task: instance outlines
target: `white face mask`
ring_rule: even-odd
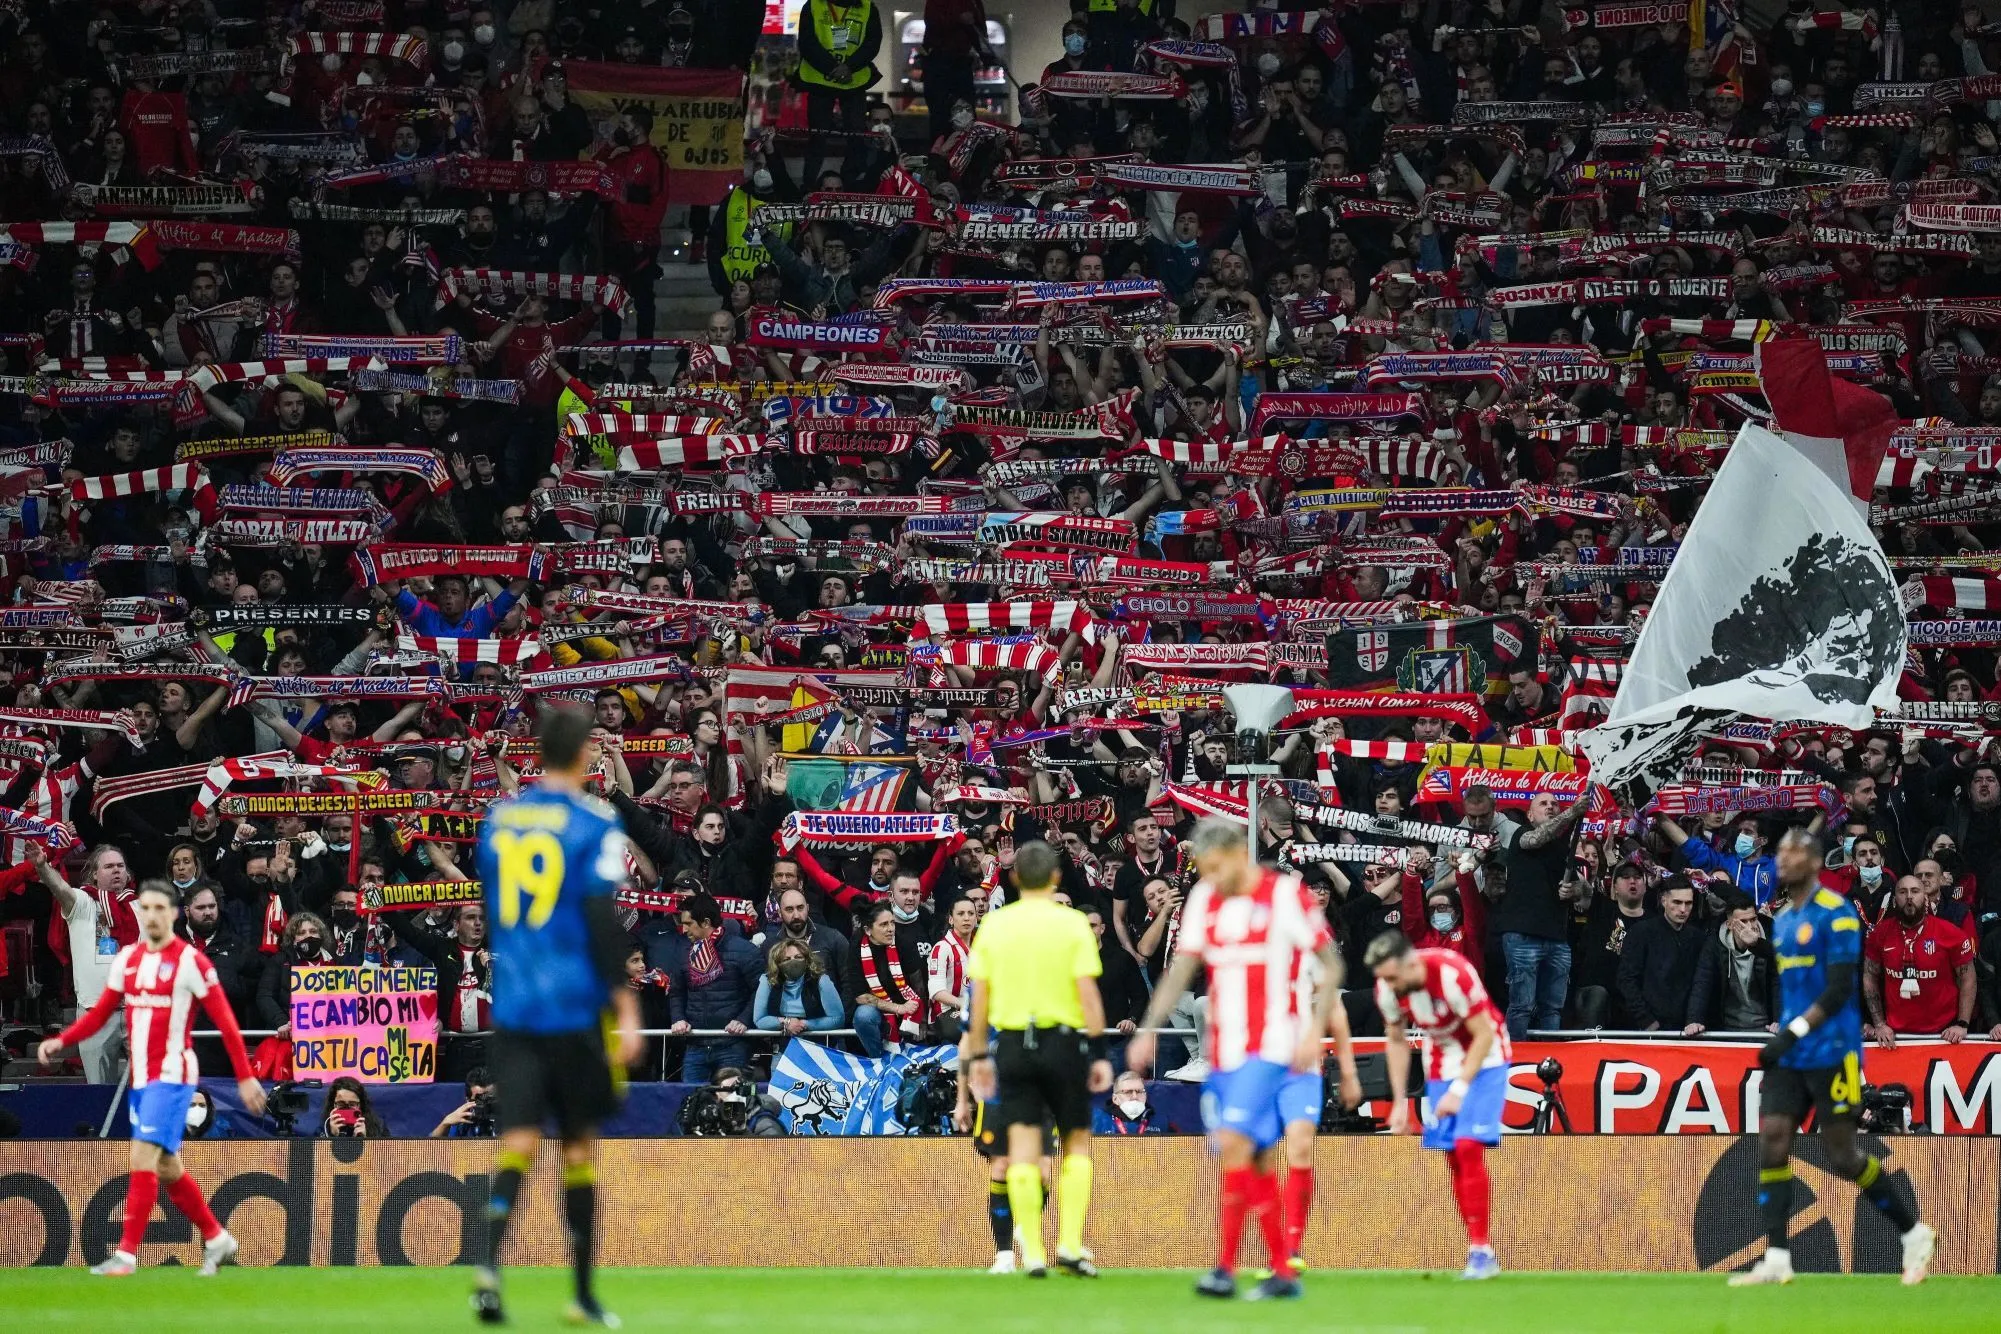
[[[366,71],[362,71],[357,73],[355,81],[357,86],[365,87],[373,85],[374,81],[372,75]]]
[[[489,45],[493,43],[496,37],[496,31],[492,24],[479,24],[472,31],[472,35],[475,42],[481,45]]]
[[[1258,57],[1257,66],[1258,73],[1263,77],[1269,79],[1278,73],[1281,67],[1281,62],[1278,56],[1272,53],[1267,53]]]
[[[207,1124],[212,1114],[212,1109],[206,1102],[200,1103],[191,1102],[185,1115],[185,1128],[190,1131],[198,1131]]]
[[[330,74],[339,72],[343,60],[339,53],[329,52],[324,55],[321,63],[323,71]]]
[[[1455,924],[1453,914],[1449,911],[1440,911],[1431,913],[1429,919],[1432,928],[1441,933],[1449,932]]]
[[[755,192],[762,193],[770,190],[773,183],[773,177],[769,171],[761,168],[753,172],[752,185]]]
[[[1873,886],[1880,882],[1883,875],[1883,868],[1879,866],[1863,866],[1858,868],[1858,876],[1862,883]]]
[[[974,116],[970,110],[960,109],[953,112],[951,118],[952,123],[955,128],[962,129],[967,128],[973,122]]]
[[[448,64],[457,64],[463,59],[465,52],[464,45],[456,40],[452,40],[443,44],[442,53],[445,60]]]
[[[1118,1101],[1117,1106],[1122,1115],[1128,1120],[1137,1120],[1146,1112],[1147,1105],[1144,1099],[1126,1099]]]
[[[918,909],[906,909],[892,905],[892,915],[898,922],[907,923],[915,921],[918,916]]]

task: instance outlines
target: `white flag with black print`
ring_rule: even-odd
[[[1745,425],[1737,437],[1667,573],[1605,722],[1578,735],[1594,781],[1639,805],[1664,783],[1675,781],[1702,740],[1743,717],[1779,721],[1808,720],[1861,729],[1870,724],[1874,709],[1893,707],[1906,647],[1906,626],[1894,579],[1880,546],[1848,493],[1820,468],[1807,466],[1793,444],[1755,425]]]

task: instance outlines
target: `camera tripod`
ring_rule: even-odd
[[[1543,1076],[1542,1102],[1534,1114],[1530,1128],[1531,1134],[1544,1135],[1550,1134],[1552,1113],[1565,1134],[1575,1133],[1559,1086],[1560,1074],[1553,1078],[1547,1075]]]

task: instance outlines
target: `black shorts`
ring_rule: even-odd
[[[1003,1030],[998,1035],[994,1053],[999,1087],[999,1123],[1002,1128],[1023,1124],[1042,1126],[1052,1122],[1061,1134],[1091,1127],[1091,1102],[1088,1084],[1091,1063],[1090,1041],[1081,1031],[1053,1029]]]
[[[1002,1117],[1000,1100],[975,1103],[972,1137],[976,1152],[983,1158],[988,1160],[1008,1158],[1010,1151],[1009,1140]],[[1045,1122],[1043,1156],[1056,1157],[1060,1151],[1059,1143],[1053,1126]]]
[[[1817,1125],[1832,1117],[1853,1120],[1859,1118],[1862,1086],[1859,1057],[1851,1052],[1840,1067],[1808,1070],[1799,1070],[1781,1066],[1768,1071],[1763,1080],[1760,1097],[1762,1113],[1788,1117],[1797,1125],[1804,1122],[1810,1109],[1817,1113]]]
[[[489,1043],[489,1071],[495,1084],[497,1129],[542,1128],[553,1122],[560,1137],[567,1139],[593,1132],[620,1107],[623,1079],[615,1076],[607,1056],[604,1031],[597,1029],[579,1032],[544,1034],[497,1030]]]

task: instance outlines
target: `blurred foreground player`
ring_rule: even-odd
[[[1177,952],[1127,1050],[1128,1066],[1141,1074],[1152,1061],[1155,1030],[1207,964],[1212,1072],[1204,1086],[1203,1111],[1221,1155],[1221,1220],[1218,1265],[1196,1285],[1200,1295],[1235,1296],[1236,1255],[1245,1219],[1256,1218],[1265,1240],[1273,1272],[1248,1294],[1252,1300],[1301,1295],[1295,1258],[1311,1197],[1310,1136],[1322,1109],[1323,1037],[1333,1025],[1345,1099],[1352,1108],[1361,1099],[1344,1012],[1335,1004],[1342,967],[1323,913],[1297,875],[1278,873],[1254,863],[1244,826],[1216,816],[1199,823],[1189,844],[1200,878],[1183,910]],[[1307,1166],[1290,1172],[1283,1201],[1276,1172],[1279,1146],[1304,1121]]]
[[[194,1002],[199,1001],[219,1032],[239,1081],[239,1094],[247,1112],[261,1114],[266,1099],[251,1070],[244,1044],[212,963],[198,948],[173,933],[177,898],[166,881],[144,881],[133,904],[142,939],[118,952],[99,999],[71,1025],[39,1045],[38,1059],[48,1067],[62,1048],[95,1034],[123,1003],[131,1054],[131,1086],[128,1103],[131,1126],[130,1172],[122,1237],[117,1250],[90,1271],[103,1277],[134,1274],[138,1253],[162,1183],[168,1199],[200,1230],[204,1243],[200,1274],[210,1275],[238,1252],[238,1242],[218,1221],[178,1155],[200,1073],[190,1043]],[[31,845],[30,862],[45,860],[38,845]]]
[[[1782,836],[1777,855],[1781,894],[1772,932],[1780,979],[1780,1027],[1759,1054],[1766,1072],[1761,1092],[1759,1204],[1767,1229],[1767,1250],[1748,1271],[1731,1276],[1731,1286],[1790,1283],[1793,1277],[1787,1231],[1793,1203],[1792,1139],[1810,1110],[1817,1114],[1817,1125],[1831,1170],[1856,1182],[1865,1197],[1896,1226],[1902,1238],[1902,1280],[1908,1285],[1924,1281],[1938,1241],[1935,1230],[1918,1219],[1915,1201],[1906,1202],[1884,1175],[1882,1161],[1859,1150],[1856,1141],[1863,1083],[1860,1064],[1862,1029],[1857,981],[1864,933],[1860,917],[1848,897],[1819,886],[1822,855],[1817,840],[1797,827]]]
[[[1504,1017],[1486,993],[1480,978],[1463,955],[1445,948],[1418,949],[1398,931],[1379,935],[1368,947],[1364,960],[1376,978],[1376,997],[1386,1025],[1386,1051],[1406,1051],[1407,1033],[1413,1027],[1423,1032],[1426,1081],[1423,1146],[1446,1153],[1456,1202],[1468,1235],[1469,1255],[1462,1277],[1471,1280],[1491,1279],[1501,1272],[1489,1235],[1491,1186],[1484,1160],[1484,1150],[1500,1143],[1510,1052]],[[1395,1135],[1408,1129],[1407,1063],[1394,1060],[1388,1062],[1392,1104],[1388,1130]]]
[[[572,1241],[575,1298],[567,1313],[572,1322],[617,1327],[617,1318],[601,1308],[592,1293],[597,1126],[619,1106],[623,1070],[641,1056],[637,993],[625,983],[626,941],[616,919],[613,895],[628,877],[626,838],[616,812],[583,791],[584,775],[595,758],[591,718],[578,710],[545,711],[537,731],[543,776],[536,786],[488,808],[476,857],[492,936],[494,1033],[490,1065],[496,1086],[500,1143],[488,1213],[488,1250],[477,1271],[474,1306],[482,1322],[502,1322],[498,1269],[507,1227],[523,1178],[535,1161],[544,1122],[553,1120],[560,1134],[565,1217]],[[618,1050],[606,1053],[606,1002],[616,1010]]]

